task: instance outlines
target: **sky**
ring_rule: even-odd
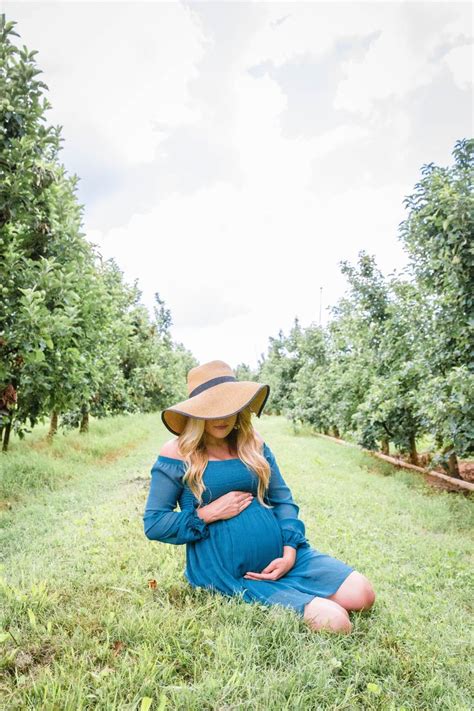
[[[302,327],[330,319],[330,310],[348,287],[338,265],[342,259],[354,263],[361,249],[374,255],[384,274],[400,272],[408,262],[399,237],[399,223],[408,216],[403,201],[419,180],[423,164],[451,165],[455,141],[473,135],[472,70],[473,50],[472,5],[468,2],[220,2],[0,2],[8,20],[16,20],[17,43],[39,51],[36,57],[52,108],[45,113],[49,124],[62,125],[63,148],[59,155],[69,174],[79,176],[77,195],[83,209],[83,232],[105,258],[114,257],[129,283],[138,280],[143,302],[152,311],[156,291],[172,313],[171,337],[189,349],[200,363],[220,358],[234,367],[244,362],[254,368],[267,352],[270,337],[288,333],[297,317]]]

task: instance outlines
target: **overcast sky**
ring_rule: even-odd
[[[36,57],[53,109],[47,112],[48,123],[61,124],[64,141],[60,157],[68,172],[80,176],[78,196],[84,207],[84,231],[105,257],[114,257],[130,282],[138,278],[144,303],[151,308],[157,291],[173,314],[172,337],[190,349],[201,363],[221,358],[234,367],[242,361],[254,366],[280,328],[287,334],[296,315],[304,327],[319,320],[320,287],[323,291],[323,324],[328,319],[327,306],[336,303],[346,287],[337,262],[346,259],[354,262],[360,249],[373,253],[385,274],[403,268],[407,261],[396,234],[406,214],[402,199],[412,192],[424,163],[451,164],[455,140],[473,135],[472,88],[472,8],[469,2],[291,2],[221,2],[60,2],[2,2],[8,20],[16,20],[17,43],[39,51]]]

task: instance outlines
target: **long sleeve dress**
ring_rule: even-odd
[[[281,473],[275,457],[269,446],[264,442],[263,453],[271,468],[271,478],[264,500],[272,509],[264,508],[257,499],[258,476],[240,459],[209,461],[203,475],[204,487],[203,506],[233,490],[251,492],[256,498],[236,516],[207,524],[197,514],[198,501],[182,478],[187,465],[182,460],[159,455],[151,471],[151,482],[143,518],[145,535],[151,540],[186,546],[186,561],[185,576],[192,587],[202,587],[227,596],[239,596],[246,602],[255,602],[266,605],[278,604],[295,609],[303,617],[305,605],[315,597],[328,597],[334,593],[354,568],[339,560],[312,548],[305,536],[305,524],[298,517],[299,510]],[[285,544],[296,549],[295,565],[279,580],[253,580],[242,577],[248,572],[260,572],[274,559],[282,556]],[[181,511],[174,511],[178,503]]]

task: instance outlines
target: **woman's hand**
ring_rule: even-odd
[[[196,510],[198,515],[207,523],[211,523],[218,520],[231,518],[237,515],[253,501],[254,497],[250,492],[236,491],[231,491],[205,506]]]
[[[263,580],[277,580],[286,574],[294,565],[296,558],[296,549],[290,546],[284,546],[284,555],[271,561],[260,573],[252,572],[247,572],[243,577],[248,579]]]

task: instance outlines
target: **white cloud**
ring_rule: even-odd
[[[257,210],[265,196],[272,204],[283,199],[288,203],[292,202],[302,190],[306,189],[311,178],[313,162],[317,157],[328,153],[339,145],[350,143],[368,134],[368,130],[360,126],[342,125],[336,126],[329,131],[313,138],[285,138],[281,132],[280,115],[287,106],[286,98],[276,82],[267,76],[257,80],[245,71],[234,77],[234,116],[232,140],[235,146],[239,148],[240,165],[248,191],[248,195]]]
[[[312,3],[277,3],[265,4],[266,21],[258,31],[250,38],[241,58],[241,65],[252,66],[269,60],[276,66],[280,66],[298,55],[311,54],[315,56],[321,55],[329,50],[337,38],[369,35],[379,27],[385,10],[376,4],[324,2],[324,4]],[[283,21],[277,22],[284,17]]]
[[[199,110],[189,94],[189,82],[198,75],[196,66],[203,56],[207,43],[197,15],[184,5],[172,2],[159,6],[145,5],[140,12],[139,5],[118,2],[113,4],[54,3],[28,4],[6,3],[9,19],[17,20],[16,30],[21,36],[16,42],[40,49],[36,59],[43,72],[53,107],[47,114],[49,122],[64,125],[64,138],[83,144],[86,150],[88,133],[126,165],[151,162],[154,158],[156,149],[173,129],[180,125],[195,122],[199,117]],[[37,27],[41,27],[40,37],[36,37]]]
[[[429,85],[443,69],[443,63],[436,60],[436,52],[438,48],[456,39],[461,31],[467,29],[460,17],[456,18],[449,18],[450,10],[447,4],[441,3],[431,6],[429,10],[431,16],[423,31],[418,23],[414,24],[419,9],[402,3],[386,7],[386,15],[379,27],[380,33],[371,45],[362,60],[346,61],[343,66],[346,77],[339,85],[335,103],[336,108],[358,112],[368,117],[374,109],[376,102],[390,98],[400,99],[423,86]]]
[[[470,8],[460,8],[458,3],[375,2],[367,3],[355,2],[343,3],[319,3],[271,4],[266,7],[267,15],[265,24],[254,35],[241,58],[241,65],[251,66],[269,62],[278,67],[298,56],[309,55],[317,57],[327,53],[337,41],[348,41],[365,37],[370,45],[362,58],[356,56],[341,63],[345,76],[338,87],[334,106],[371,118],[376,102],[392,97],[400,98],[422,86],[430,84],[443,67],[443,63],[435,60],[438,48],[472,38],[472,30],[466,20]],[[454,80],[464,87],[472,77],[467,48],[453,49],[446,60],[451,69],[459,78]]]
[[[444,60],[448,66],[452,73],[454,81],[459,88],[464,90],[469,89],[473,82],[473,66],[474,62],[473,49],[473,44],[453,48],[448,54],[444,56]]]

